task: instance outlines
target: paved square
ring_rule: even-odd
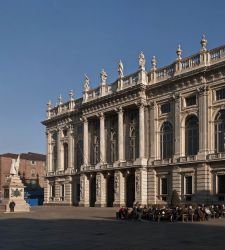
[[[218,219],[207,222],[195,223],[164,223],[128,221],[117,221],[114,217],[116,208],[89,208],[67,207],[61,207],[38,207],[32,208],[31,213],[11,214],[0,214],[0,249],[5,249],[9,250],[14,249],[83,249],[147,249],[161,250],[168,249],[174,250],[179,249],[212,249],[216,247],[217,250],[224,249],[225,223],[225,219]]]

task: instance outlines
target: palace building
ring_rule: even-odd
[[[89,85],[89,79],[86,75],[83,85],[83,98],[75,99],[71,90],[69,101],[63,103],[61,95],[55,108],[48,102],[47,117],[42,123],[46,126],[47,146],[47,164],[45,188],[45,205],[52,205],[107,206],[131,206],[136,202],[144,205],[170,203],[172,190],[176,190],[182,202],[209,203],[225,202],[225,46],[209,50],[205,36],[200,41],[201,46],[199,52],[189,57],[182,58],[182,49],[178,46],[176,59],[171,65],[161,68],[157,68],[157,61],[154,56],[151,61],[151,68],[148,72],[145,68],[145,57],[143,53],[139,55],[138,70],[130,75],[124,75],[123,62],[118,63],[118,78],[111,84],[107,84],[107,74],[103,69],[100,74],[100,85],[92,90]]]

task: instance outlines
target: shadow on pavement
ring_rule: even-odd
[[[169,249],[173,250],[180,249],[194,249],[203,250],[217,248],[217,250],[224,249],[225,221],[219,221],[220,225],[209,225],[205,223],[164,223],[106,220],[92,220],[70,219],[49,220],[27,219],[7,219],[0,219],[0,249],[5,249],[9,250],[14,249],[64,249],[79,249],[83,250],[106,249],[149,249],[160,250]]]

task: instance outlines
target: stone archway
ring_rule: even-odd
[[[96,176],[94,175],[95,176],[91,176],[90,179],[90,184],[89,182],[90,188],[90,194],[89,199],[90,207],[94,207],[95,206],[96,198]]]
[[[126,206],[129,207],[133,207],[133,206],[135,199],[135,175],[133,171],[131,171],[127,174],[126,179]]]
[[[106,197],[107,207],[113,207],[114,197],[114,175],[112,174],[113,175],[109,175],[107,178],[107,192]]]

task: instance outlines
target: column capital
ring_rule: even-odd
[[[141,100],[142,101],[139,101],[135,102],[135,105],[140,109],[144,109],[146,105],[146,103],[145,102]]]
[[[105,117],[103,112],[99,112],[97,116],[101,119],[100,120],[105,118]]]
[[[180,100],[180,96],[181,98],[180,93],[176,92],[178,93],[174,93],[172,97],[175,102],[179,102]]]
[[[201,95],[206,95],[209,89],[209,87],[205,85],[198,87],[197,90],[198,94]]]
[[[80,119],[80,121],[84,122],[82,123],[87,123],[88,121],[88,120],[86,116],[82,116]]]
[[[151,108],[149,109],[154,109],[155,108],[157,104],[156,101],[149,101],[147,105],[149,105],[147,106]]]
[[[118,107],[114,109],[118,114],[122,114],[124,111],[123,107],[119,106],[121,107]]]

